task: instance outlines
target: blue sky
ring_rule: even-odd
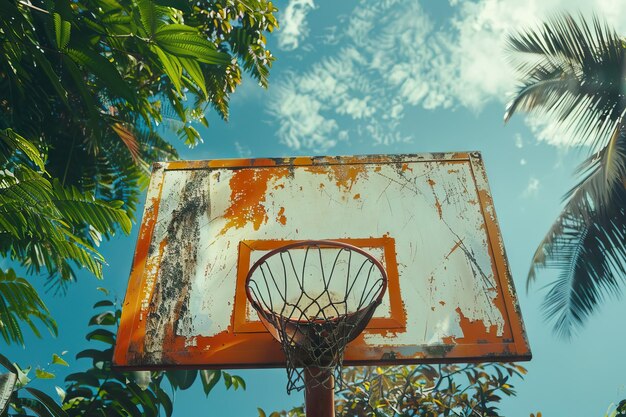
[[[572,172],[587,150],[566,147],[569,136],[544,120],[516,116],[507,126],[502,121],[507,95],[516,84],[504,52],[503,35],[513,29],[532,25],[564,8],[588,14],[594,11],[605,17],[621,33],[626,33],[626,2],[614,0],[479,0],[463,2],[459,0],[402,0],[360,1],[285,0],[277,2],[282,29],[268,39],[276,58],[269,90],[264,90],[248,79],[231,98],[231,120],[226,124],[211,114],[209,129],[201,129],[204,143],[192,150],[179,148],[184,159],[202,159],[323,154],[335,155],[480,150],[483,155],[534,358],[527,366],[529,372],[525,379],[513,381],[519,395],[502,401],[502,414],[515,417],[541,411],[544,416],[602,416],[610,404],[626,397],[626,364],[623,358],[625,303],[610,298],[571,342],[558,340],[541,317],[542,286],[550,281],[550,273],[544,273],[528,294],[523,290],[531,256],[561,207],[561,197],[575,181]],[[129,237],[120,237],[102,247],[108,262],[103,283],[85,274],[65,297],[50,298],[49,306],[61,325],[59,338],[29,339],[28,349],[10,348],[8,354],[20,362],[46,365],[52,354],[67,350],[67,360],[88,346],[84,340],[92,304],[103,296],[95,288],[104,285],[121,299],[125,291],[137,230]],[[302,403],[302,395],[285,395],[286,378],[283,370],[236,371],[247,380],[248,391],[226,392],[221,385],[206,401],[200,387],[176,395],[175,415],[218,414],[224,416],[256,415],[256,406],[272,411]]]

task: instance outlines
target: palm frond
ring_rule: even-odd
[[[76,187],[62,187],[60,183],[56,179],[53,183],[54,193],[52,197],[52,201],[61,214],[63,218],[75,225],[90,225],[103,235],[107,236],[111,236],[115,233],[117,226],[121,227],[122,231],[128,235],[132,226],[131,222],[123,208],[123,202],[118,200],[106,202],[95,198],[91,193],[81,192]]]
[[[509,37],[508,43],[512,59],[517,66],[518,75],[522,82],[508,105],[504,120],[508,120],[516,112],[542,112],[559,124],[568,132],[597,151],[606,145],[624,113],[622,64],[626,55],[620,37],[611,29],[596,18],[590,24],[581,18],[576,19],[567,13],[550,19],[540,28],[524,31]]]
[[[38,148],[28,140],[18,134],[12,129],[0,130],[0,163],[5,165],[14,158],[22,156],[26,160],[35,164],[40,170],[44,170],[44,161]]]
[[[625,125],[626,103],[623,92],[626,85],[623,75],[623,65],[626,54],[622,39],[596,16],[589,23],[581,17],[575,18],[567,13],[551,18],[538,28],[527,30],[509,37],[509,46],[521,83],[507,107],[505,122],[516,112],[540,112],[559,125],[572,136],[572,142],[590,145],[591,154],[578,168],[579,182],[564,196],[566,206],[536,250],[527,279],[527,288],[536,280],[538,269],[549,268],[559,271],[559,276],[550,286],[543,305],[546,317],[554,322],[555,331],[562,336],[570,336],[608,295],[619,295],[622,277],[626,276],[626,198],[626,129]]]
[[[619,295],[621,291],[620,287],[626,274],[626,210],[621,206],[597,207],[588,196],[577,194],[569,200],[561,214],[537,249],[528,276],[527,287],[535,281],[538,269],[548,268],[560,271],[558,278],[551,284],[543,305],[546,318],[552,320],[557,334],[568,337],[576,330],[604,299],[606,295]],[[626,192],[622,187],[619,198],[623,201],[626,196]]]
[[[39,322],[53,334],[56,335],[57,331],[57,327],[55,322],[50,315],[49,311],[33,286],[26,280],[17,276],[14,270],[10,269],[4,271],[0,269],[0,333],[6,343],[15,343],[24,344],[24,335],[22,329],[22,324],[27,324],[36,336],[40,337],[41,335],[37,322]]]

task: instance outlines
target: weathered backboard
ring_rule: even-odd
[[[156,164],[153,170],[113,360],[118,367],[137,368],[197,367],[212,368],[284,367],[285,361],[278,342],[267,332],[246,298],[245,279],[250,266],[266,252],[294,241],[313,239],[337,240],[366,249],[385,265],[389,286],[381,304],[365,331],[346,348],[344,364],[380,364],[527,360],[531,357],[480,153],[467,153],[185,161]]]

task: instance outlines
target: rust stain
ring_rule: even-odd
[[[458,240],[460,241],[457,241],[450,251],[445,257],[445,259],[448,259],[451,254],[456,250],[459,248],[463,241],[462,240]]]
[[[442,208],[441,204],[436,196],[435,197],[435,205],[437,209],[438,213],[440,219],[442,219]]]
[[[407,163],[403,163],[401,168],[402,172],[404,172],[408,170],[412,172],[413,172],[413,170]]]
[[[312,165],[313,163],[313,158],[309,157],[296,157],[294,158],[293,159],[293,165],[296,166],[301,166]]]
[[[336,185],[340,188],[342,188],[346,191],[350,191],[355,183],[362,177],[367,177],[367,167],[363,164],[355,164],[351,165],[349,161],[344,165],[318,165],[308,166],[304,168],[306,171],[317,174],[326,175],[331,179],[335,181]]]
[[[360,193],[358,193],[354,195],[353,199],[360,199],[361,197]]]
[[[440,219],[443,219],[442,206],[440,202],[435,191],[434,187],[436,183],[433,179],[429,178],[427,181],[433,193],[433,195],[435,199],[435,206],[437,210]]]
[[[285,209],[284,207],[281,207],[278,213],[277,219],[276,220],[283,225],[286,225],[286,216],[284,215]]]
[[[465,159],[463,160],[469,159],[470,155],[469,153],[465,152],[454,152],[450,157],[450,159],[454,160],[455,159]]]
[[[381,166],[376,166],[374,170],[374,172],[380,172],[382,168]]]
[[[486,343],[486,342],[497,343],[501,342],[502,337],[498,336],[497,325],[492,325],[487,328],[482,320],[471,320],[464,315],[461,309],[457,306],[456,310],[460,319],[460,326],[463,333],[463,338],[455,338],[455,342],[468,341]]]
[[[258,230],[260,226],[268,220],[266,210],[263,204],[266,200],[266,193],[270,180],[275,180],[287,177],[289,174],[289,168],[274,168],[270,169],[243,169],[235,171],[229,183],[231,191],[230,200],[230,206],[225,210],[224,217],[226,220],[226,224],[219,234],[224,235],[230,228],[244,228],[248,223],[252,223],[254,230]]]

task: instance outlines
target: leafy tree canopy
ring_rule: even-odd
[[[207,396],[220,381],[229,389],[246,389],[245,383],[241,377],[220,370],[145,371],[121,372],[112,368],[113,347],[121,313],[118,304],[106,299],[94,304],[95,313],[89,320],[90,331],[85,335],[91,346],[76,355],[76,361],[89,364],[86,370],[81,370],[68,374],[62,387],[56,385],[56,395],[52,396],[33,386],[40,380],[54,380],[56,368],[76,365],[72,360],[61,355],[53,354],[50,363],[43,367],[22,367],[0,354],[0,393],[4,393],[9,383],[14,390],[7,398],[0,395],[0,417],[28,416],[53,417],[91,416],[122,417],[133,416],[140,417],[171,417],[174,408],[173,401],[174,391],[188,389],[197,380],[201,381],[204,392]],[[6,375],[16,375],[10,380],[6,379]]]
[[[394,366],[388,367],[360,367],[346,368],[343,375],[344,385],[337,393],[336,412],[339,417],[360,417],[397,416],[402,417],[421,416],[428,417],[449,416],[468,417],[472,416],[491,417],[500,416],[497,406],[504,396],[515,395],[511,377],[522,377],[526,372],[525,368],[516,364],[451,364],[445,365]],[[259,417],[301,417],[305,416],[303,407],[297,407],[290,410],[268,413],[259,408]]]
[[[129,232],[140,192],[147,184],[149,164],[157,160],[177,158],[174,145],[165,141],[163,126],[174,131],[185,144],[192,146],[202,140],[194,124],[207,124],[205,113],[210,107],[224,119],[228,119],[228,100],[246,72],[262,86],[267,86],[270,67],[274,59],[265,46],[265,35],[276,27],[275,8],[268,0],[6,0],[0,2],[0,255],[24,266],[31,273],[47,273],[51,288],[61,290],[76,277],[76,270],[85,268],[101,278],[104,260],[97,250],[98,244],[118,231]],[[38,333],[38,321],[54,333],[57,327],[33,287],[9,269],[0,278],[0,333],[5,342],[23,343],[21,323],[28,325]]]

